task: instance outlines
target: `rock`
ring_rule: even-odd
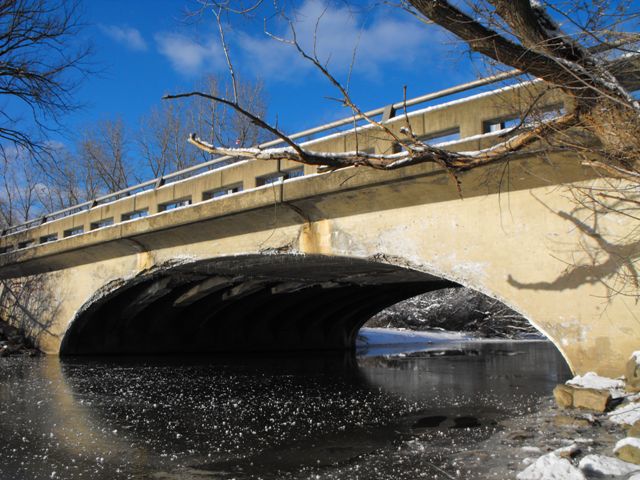
[[[577,375],[566,382],[566,385],[576,388],[585,389],[606,390],[610,392],[612,399],[617,399],[622,398],[626,395],[625,388],[625,382],[621,379],[615,379],[598,375],[593,372],[588,372],[582,376]]]
[[[553,420],[554,425],[558,427],[564,427],[579,428],[588,427],[592,425],[592,423],[589,419],[581,417],[576,417],[568,415],[556,415]]]
[[[631,426],[627,433],[629,437],[640,437],[640,420],[638,420]]]
[[[638,465],[638,469],[640,470],[640,438],[632,437],[628,437],[621,440],[615,445],[614,452],[617,457],[626,462],[632,463]]]
[[[593,455],[588,455],[580,460],[579,467],[585,474],[595,476],[620,476],[629,474],[640,470],[640,466],[611,457],[592,454]]]
[[[26,355],[33,351],[39,353],[37,349],[35,349],[24,332],[13,326],[9,325],[0,318],[0,357],[4,357],[16,354],[22,354]]]
[[[573,466],[569,460],[560,457],[554,453],[550,453],[539,458],[516,476],[517,480],[585,480],[586,478],[582,472]]]
[[[555,400],[559,407],[564,408],[571,408],[573,405],[573,388],[563,384],[559,384],[554,388],[553,393]]]
[[[602,390],[587,388],[575,388],[573,392],[573,407],[599,412],[605,412],[609,406],[612,398],[611,393],[607,390]]]
[[[640,392],[640,350],[632,354],[626,365],[625,373],[626,381],[626,386],[627,390],[634,392]]]
[[[624,381],[620,379],[615,379],[601,376],[593,372],[588,372],[582,376],[578,375],[567,381],[566,384],[576,387],[583,388],[589,388],[601,390],[623,390],[625,385]]]
[[[523,430],[521,431],[516,431],[510,432],[507,436],[508,439],[514,441],[521,441],[533,438],[534,434]]]
[[[571,459],[577,455],[582,451],[575,443],[568,446],[559,448],[554,450],[553,453],[562,458]]]
[[[640,448],[628,445],[621,447],[615,451],[616,456],[620,459],[626,462],[631,463],[638,465],[638,469],[640,470]]]
[[[23,351],[25,347],[22,343],[15,343],[13,344],[9,344],[7,348],[10,354],[12,354],[19,353]]]

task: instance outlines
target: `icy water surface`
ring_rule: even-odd
[[[158,358],[108,359],[0,358],[0,479],[201,479],[378,479],[455,478],[464,466],[450,464],[448,454],[476,446],[502,427],[500,423],[534,409],[541,397],[550,395],[552,387],[570,374],[557,350],[547,342],[473,342],[428,350],[390,356],[351,356],[304,358]]]

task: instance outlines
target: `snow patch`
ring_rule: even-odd
[[[626,446],[634,447],[635,448],[640,449],[640,438],[634,437],[627,437],[617,442],[614,448],[614,452],[616,452],[622,448]]]
[[[633,359],[638,367],[639,365],[640,367],[640,351],[636,351],[632,353],[630,359]]]
[[[356,346],[359,355],[369,356],[390,355],[401,356],[405,354],[419,351],[436,350],[442,349],[444,343],[449,347],[454,345],[459,346],[472,339],[462,333],[445,331],[439,332],[421,332],[384,328],[361,328],[356,339]]]
[[[625,475],[633,472],[640,471],[640,466],[625,462],[616,458],[600,455],[592,454],[586,456],[580,461],[579,466],[580,469],[587,474],[605,476],[609,475],[614,476]]]
[[[640,420],[640,403],[633,402],[622,406],[614,410],[608,414],[610,421],[616,424],[625,425],[632,425]]]
[[[583,473],[572,465],[570,461],[560,457],[554,453],[550,453],[539,458],[516,476],[517,480],[585,480],[586,478]]]
[[[470,337],[458,332],[449,332],[443,331],[435,332],[411,331],[398,329],[376,328],[365,328],[360,329],[358,337],[358,346],[365,345],[362,346],[379,345],[408,344],[425,344],[438,342],[470,340]]]
[[[578,443],[590,445],[596,442],[595,441],[595,440],[591,438],[578,437],[573,440],[577,443]],[[589,414],[584,417],[585,418],[590,419],[591,422],[594,422],[594,418],[593,415]]]
[[[542,452],[541,448],[534,446],[524,446],[520,448],[523,452],[532,453],[542,453]]]
[[[582,376],[576,376],[565,383],[569,385],[582,388],[588,388],[600,390],[608,390],[611,392],[612,398],[619,398],[625,395],[624,391],[625,385],[623,381],[619,379],[613,379],[600,376],[593,372],[589,372]]]

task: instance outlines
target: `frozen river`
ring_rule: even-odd
[[[568,378],[569,372],[558,351],[548,342],[471,342],[456,338],[425,343],[424,338],[404,342],[403,346],[385,347],[374,344],[391,342],[379,332],[367,332],[367,348],[357,356],[347,355],[307,357],[181,357],[112,359],[0,358],[0,480],[72,479],[374,479],[456,478],[465,467],[448,461],[451,451],[471,450],[497,430],[503,421],[535,409],[541,397],[548,396],[555,384]]]

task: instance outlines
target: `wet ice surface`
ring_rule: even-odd
[[[477,458],[474,450],[509,422],[536,409],[541,397],[547,397],[554,385],[570,377],[564,362],[553,346],[545,342],[459,342],[454,345],[431,345],[429,350],[396,355],[359,357],[344,356],[305,358],[164,358],[102,359],[10,358],[0,361],[0,479],[81,479],[151,478],[170,479],[345,479],[483,478],[482,462],[477,462],[470,473],[467,459]]]

